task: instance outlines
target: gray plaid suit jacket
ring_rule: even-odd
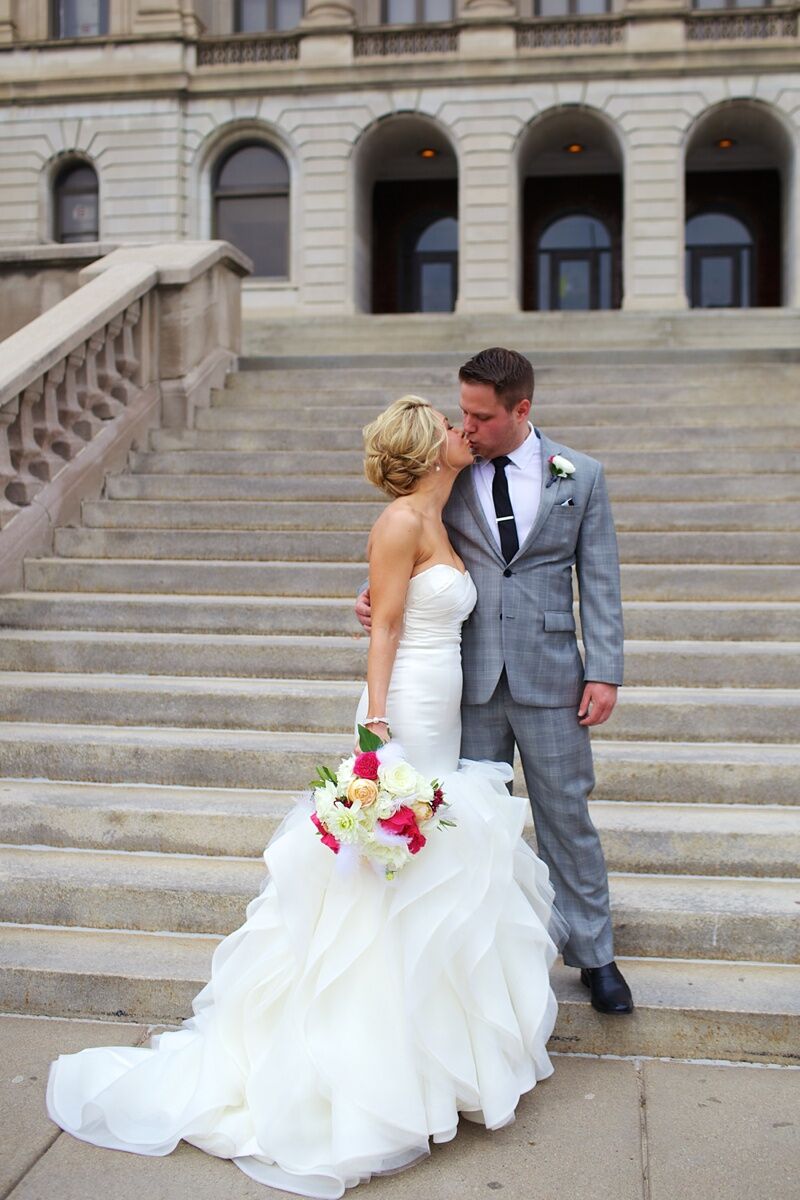
[[[595,459],[554,442],[535,428],[542,452],[542,484],[538,512],[528,537],[507,565],[488,527],[470,468],[460,473],[443,515],[450,539],[471,575],[478,593],[477,605],[463,628],[463,704],[481,704],[489,701],[505,666],[511,695],[518,703],[546,707],[577,706],[586,680],[623,683],[623,630],[617,541],[602,468]],[[575,475],[546,486],[551,474],[547,458],[560,452],[576,466]],[[578,649],[573,604],[573,566],[577,576],[585,666]],[[574,505],[562,506],[572,496]]]

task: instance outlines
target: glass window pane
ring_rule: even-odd
[[[541,252],[538,256],[538,308],[542,311],[548,311],[550,308],[550,254]]]
[[[61,242],[90,241],[98,241],[98,200],[97,191],[90,192],[62,194],[59,198],[58,207],[60,238]]]
[[[560,306],[561,310],[586,310],[590,308],[590,283],[591,277],[590,262],[584,258],[574,260],[563,260],[559,262],[559,271],[558,282]]]
[[[454,280],[454,268],[453,263],[430,261],[420,263],[420,311],[427,312],[452,312],[453,304]]]
[[[576,11],[582,15],[592,15],[603,14],[609,11],[609,6],[607,0],[577,0]]]
[[[435,219],[420,236],[415,247],[416,251],[424,252],[435,251],[458,251],[458,222],[454,217]]]
[[[752,239],[747,227],[738,218],[722,213],[705,213],[692,217],[686,224],[686,245],[691,246],[714,245],[752,245]]]
[[[253,260],[255,276],[284,278],[288,276],[288,249],[289,203],[288,196],[224,197],[217,201],[216,237],[229,241],[239,248]]]
[[[537,0],[536,10],[536,14],[543,17],[552,16],[565,16],[569,14],[569,4],[568,0]]]
[[[423,5],[423,19],[427,22],[444,22],[453,20],[453,5],[452,0],[424,0]]]
[[[57,27],[57,37],[68,38],[105,35],[108,31],[104,10],[107,6],[100,0],[59,0],[56,7]]]
[[[729,0],[694,0],[694,8],[702,10],[715,9],[721,9],[729,6]]]
[[[611,255],[610,251],[605,252],[599,254],[599,294],[598,305],[600,309],[611,309]]]
[[[268,0],[239,0],[237,8],[236,32],[263,32],[269,29],[268,16]]]
[[[549,226],[541,238],[540,245],[541,249],[579,249],[610,248],[610,236],[602,223],[595,218],[583,215],[576,215],[559,219]]]
[[[217,190],[250,190],[267,187],[288,187],[289,181],[288,165],[282,155],[271,147],[263,145],[250,145],[234,151],[224,162],[217,181]]]
[[[416,4],[415,0],[386,0],[386,19],[388,24],[412,24],[416,22]]]
[[[276,0],[275,7],[275,28],[279,31],[291,29],[299,25],[303,16],[303,5],[302,0]]]
[[[721,256],[703,255],[700,260],[700,307],[729,307],[737,305],[733,289],[734,277],[734,264],[732,256]]]

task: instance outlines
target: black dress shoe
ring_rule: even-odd
[[[581,968],[581,981],[590,989],[592,1006],[599,1012],[610,1014],[627,1014],[632,1012],[634,1006],[630,989],[614,961],[605,965],[592,968]]]

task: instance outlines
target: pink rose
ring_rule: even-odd
[[[356,758],[353,767],[353,774],[363,779],[377,780],[378,776],[379,762],[377,755],[371,751],[367,751],[359,754]]]
[[[322,836],[321,838],[322,844],[330,848],[334,853],[338,853],[340,848],[340,843],[326,828],[319,818],[314,812],[311,816],[311,821]]]
[[[401,806],[392,817],[379,820],[380,825],[389,832],[406,838],[408,842],[408,847],[411,854],[416,854],[426,843],[426,838],[419,830],[413,810],[407,806]]]

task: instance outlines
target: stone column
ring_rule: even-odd
[[[17,37],[16,16],[16,0],[0,0],[0,44],[7,44],[15,41]]]
[[[201,23],[195,14],[193,0],[137,0],[133,17],[132,32],[138,34],[173,34],[179,37],[183,36],[190,37],[196,36],[201,30]]]
[[[458,21],[471,23],[459,31],[459,52],[462,58],[484,59],[514,57],[516,50],[516,32],[511,23],[519,15],[516,0],[456,0],[456,14]]]
[[[349,0],[307,0],[306,11],[300,29],[307,31],[307,36],[303,37],[300,44],[300,61],[305,65],[345,65],[352,62],[353,56],[352,35],[351,30],[355,23],[355,9]]]

